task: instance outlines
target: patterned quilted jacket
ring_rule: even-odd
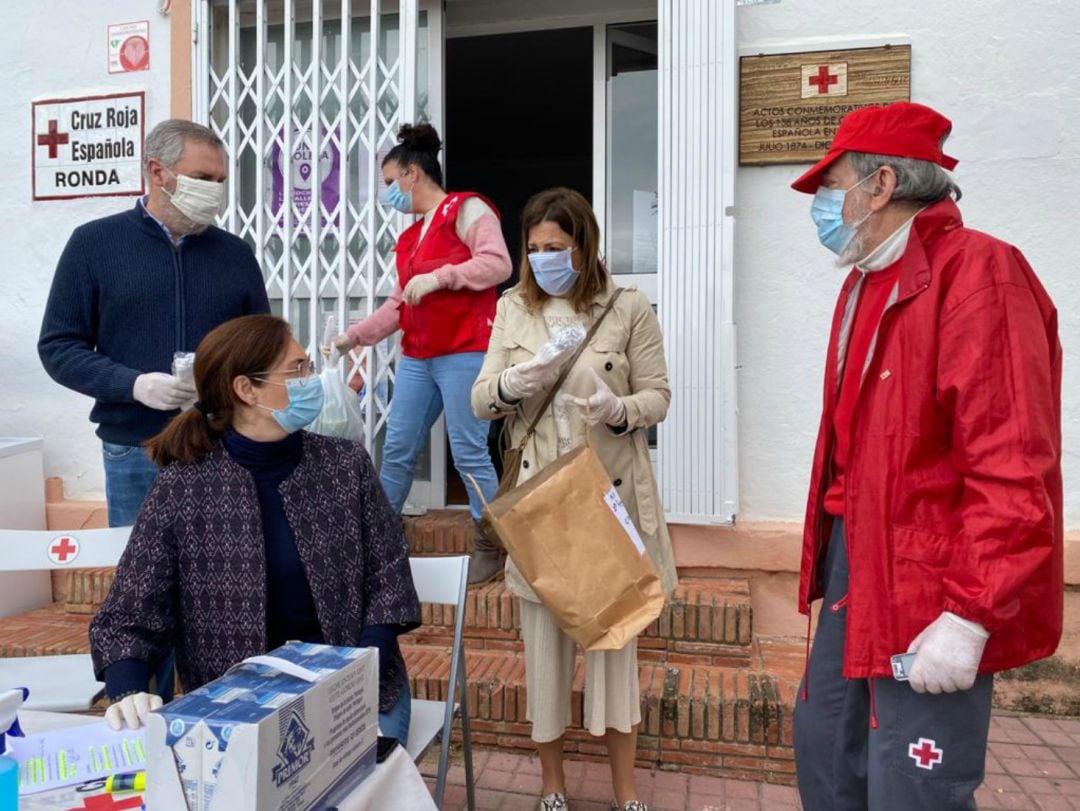
[[[219,446],[197,464],[172,463],[161,471],[143,506],[109,594],[90,627],[92,658],[98,679],[112,662],[127,659],[156,662],[170,649],[176,649],[179,678],[187,691],[221,676],[233,663],[266,652],[266,566],[259,504],[253,478]],[[332,645],[356,646],[364,626],[378,624],[419,625],[420,609],[408,562],[408,546],[400,522],[387,501],[368,455],[357,443],[304,433],[304,456],[293,474],[281,485],[282,500],[307,576],[325,641]],[[381,685],[380,710],[391,709],[407,677],[400,656]]]

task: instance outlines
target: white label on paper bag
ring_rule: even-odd
[[[634,544],[641,556],[645,553],[645,546],[629,514],[614,487],[612,487],[605,496],[605,502]]]

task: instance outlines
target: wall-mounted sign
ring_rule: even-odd
[[[742,57],[740,61],[740,163],[745,165],[814,162],[824,155],[841,120],[847,113],[862,107],[910,100],[911,45],[870,48]]]
[[[108,26],[108,73],[113,74],[149,70],[150,64],[149,21],[142,21]]]
[[[32,102],[32,179],[34,200],[53,200],[105,196],[143,195],[142,159],[145,118],[145,91],[137,91],[67,98],[44,98]]]

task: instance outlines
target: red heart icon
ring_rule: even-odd
[[[146,70],[149,66],[149,48],[147,40],[139,35],[133,35],[125,40],[120,49],[120,62],[125,71],[137,71]]]

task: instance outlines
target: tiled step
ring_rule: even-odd
[[[61,570],[52,571],[53,600],[64,606],[67,612],[80,614],[94,614],[104,600],[114,579],[115,567]]]
[[[421,516],[403,518],[406,535],[410,542],[412,554],[419,555],[455,555],[468,554],[472,549],[472,539],[475,533],[475,528],[470,513],[466,510],[433,510]]]
[[[750,663],[752,632],[752,612],[748,580],[737,578],[683,578],[661,615],[642,635],[639,641],[639,658],[645,661],[665,662],[669,664],[704,664],[716,666],[740,666]],[[469,590],[466,606],[465,630],[466,646],[477,650],[521,650],[519,604],[501,581]],[[423,627],[409,636],[411,643],[423,645],[449,645],[452,638],[455,610],[451,607],[424,605],[421,612]]]
[[[45,607],[11,617],[0,619],[0,657],[73,654],[89,652],[88,631],[91,615],[82,613],[69,613],[62,604],[54,603]]]
[[[785,703],[780,684],[770,675],[748,669],[704,665],[674,666],[642,661],[639,665],[642,722],[639,733],[638,765],[737,777],[789,782],[794,772],[791,748],[791,698]],[[466,657],[473,736],[478,745],[532,749],[526,713],[524,658],[511,651],[470,650]],[[445,699],[449,667],[449,648],[439,646],[411,645],[403,647],[415,697]],[[579,658],[572,691],[572,726],[567,732],[567,751],[573,757],[602,756],[606,751],[601,741],[582,730],[584,667]]]

